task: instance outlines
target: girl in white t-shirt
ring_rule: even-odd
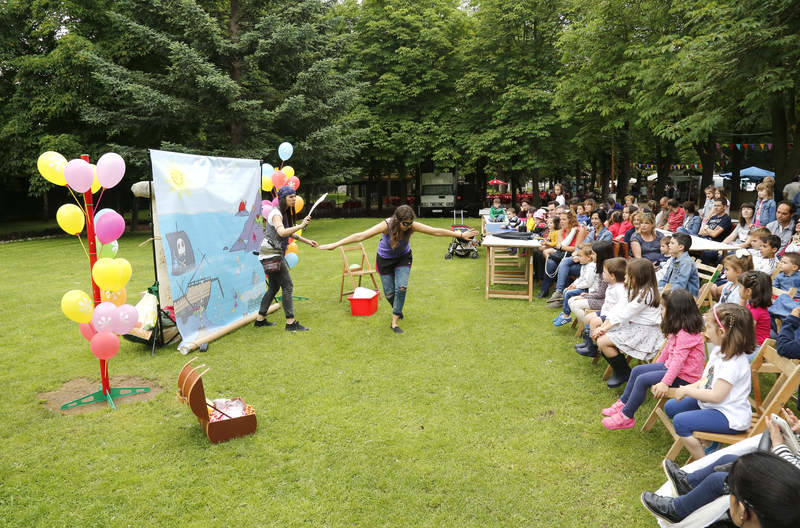
[[[701,431],[725,434],[737,434],[747,430],[751,424],[752,412],[748,397],[751,390],[751,376],[750,363],[746,354],[755,348],[755,332],[753,318],[748,309],[742,306],[728,303],[714,306],[705,316],[705,336],[715,347],[711,352],[702,377],[698,382],[675,389],[676,397],[665,404],[665,412],[673,421],[674,428],[693,458],[698,459],[704,456],[705,452],[699,440],[692,436],[693,431]]]

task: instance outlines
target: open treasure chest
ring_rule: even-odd
[[[254,433],[257,427],[255,411],[240,398],[211,400],[206,399],[202,380],[202,376],[207,373],[209,369],[199,372],[205,365],[199,365],[195,368],[190,364],[197,359],[196,357],[185,364],[178,377],[178,398],[189,406],[197,418],[212,443],[223,442],[233,438]]]

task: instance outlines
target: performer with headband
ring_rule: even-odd
[[[403,318],[403,307],[405,300],[412,261],[412,253],[409,243],[410,236],[415,232],[435,236],[471,239],[478,233],[473,229],[463,232],[431,227],[416,221],[413,209],[407,205],[400,205],[391,217],[362,232],[353,234],[333,243],[319,246],[319,249],[332,250],[340,246],[363,241],[379,234],[382,235],[377,251],[376,266],[380,275],[386,299],[393,306],[391,327],[394,332],[399,334],[404,332],[398,325],[398,321]]]

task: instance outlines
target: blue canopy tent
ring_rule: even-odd
[[[740,177],[743,179],[747,179],[753,181],[761,181],[767,176],[774,177],[774,172],[766,170],[753,166],[747,168],[740,171]],[[730,178],[733,174],[729,172],[720,174],[724,178]]]

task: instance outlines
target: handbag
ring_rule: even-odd
[[[267,276],[271,274],[279,272],[281,269],[283,259],[281,250],[272,248],[262,248],[260,254],[262,256],[266,256],[266,258],[260,260],[264,272]]]

